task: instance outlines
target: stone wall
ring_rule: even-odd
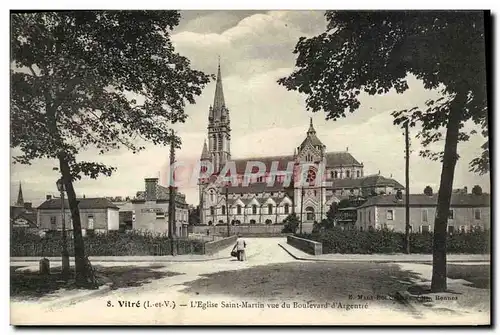
[[[236,235],[210,242],[206,242],[204,246],[204,254],[209,255],[211,255],[228,247],[235,244],[237,239]]]
[[[232,235],[241,234],[242,236],[253,237],[280,236],[284,236],[287,234],[282,234],[283,226],[284,225],[232,225],[229,228],[229,234]],[[214,235],[228,236],[228,228],[226,225],[216,226],[200,225],[198,226],[189,226],[188,231],[195,234]]]
[[[318,242],[290,235],[288,236],[287,237],[287,243],[292,246],[309,254],[314,255],[321,255],[322,253],[322,244]]]

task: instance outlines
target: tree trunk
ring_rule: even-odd
[[[75,257],[75,277],[76,285],[82,287],[86,287],[88,283],[88,275],[86,269],[85,255],[84,244],[81,227],[81,223],[79,210],[75,192],[72,182],[69,164],[62,155],[59,158],[60,168],[65,188],[67,193],[73,228],[74,247]]]
[[[447,225],[452,192],[455,168],[457,160],[457,148],[459,133],[459,129],[461,118],[461,108],[463,108],[462,100],[457,96],[452,104],[448,121],[446,134],[441,176],[436,215],[434,226],[433,253],[433,269],[431,287],[431,292],[443,292],[447,290],[446,273],[446,251]]]

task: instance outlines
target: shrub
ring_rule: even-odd
[[[282,230],[282,233],[291,233],[295,234],[299,226],[299,220],[296,214],[292,213],[293,214],[288,215],[283,221],[284,226]]]
[[[323,249],[323,253],[360,254],[367,254],[380,253],[384,254],[397,253],[403,253],[405,250],[405,234],[403,233],[386,230],[365,231],[349,230],[345,230],[335,227],[332,229],[316,232],[309,234],[302,234],[297,236],[316,241],[322,243]],[[447,242],[447,253],[485,254],[490,252],[490,236],[489,231],[481,231],[477,232],[463,233],[448,235]],[[410,236],[410,249],[411,253],[415,253],[432,254],[433,233],[412,233]]]

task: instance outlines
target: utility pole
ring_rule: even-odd
[[[409,177],[409,158],[410,154],[409,149],[410,146],[409,141],[409,121],[406,121],[404,125],[405,129],[405,144],[406,148],[405,167],[405,186],[406,190],[405,195],[405,213],[406,211],[405,219],[406,223],[405,228],[405,233],[406,253],[410,255],[410,203],[409,205],[410,200]]]
[[[170,170],[169,193],[169,213],[168,232],[168,236],[170,241],[171,247],[171,253],[174,257],[176,255],[176,251],[174,247],[175,225],[175,201],[174,178],[174,171],[173,171],[175,160],[175,151],[174,142],[172,141],[170,145]]]
[[[226,209],[227,227],[227,235],[229,238],[230,234],[230,230],[229,217],[229,213],[228,196],[228,186],[226,186],[225,194],[226,204]]]
[[[302,185],[301,194],[301,203],[300,220],[300,233],[302,236],[303,222],[303,207],[304,193],[304,189]]]

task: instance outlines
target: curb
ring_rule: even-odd
[[[166,263],[189,262],[202,262],[213,261],[218,260],[231,259],[231,257],[221,257],[217,258],[197,259],[192,260],[192,259],[183,260],[181,259],[161,260],[162,259],[156,260],[146,260],[116,259],[112,260],[108,259],[99,260],[95,260],[90,259],[91,262],[101,263],[102,262],[117,262],[117,263],[121,262],[136,263]],[[40,259],[35,260],[27,259],[19,259],[19,260],[10,258],[10,263],[11,262],[23,263],[21,262],[29,263],[38,262]],[[62,259],[48,259],[52,262],[60,262]],[[72,261],[74,264],[74,260],[70,260],[70,264]]]
[[[308,258],[303,257],[299,257],[295,255],[289,250],[280,243],[277,244],[288,253],[292,257],[297,260],[305,261],[322,262],[359,262],[382,263],[411,263],[428,264],[432,264],[432,260],[378,260],[358,259],[360,260],[352,259],[314,259],[315,256],[307,257]],[[460,263],[479,263],[490,262],[491,265],[491,259],[487,260],[452,260],[454,261],[447,260],[447,264]]]

